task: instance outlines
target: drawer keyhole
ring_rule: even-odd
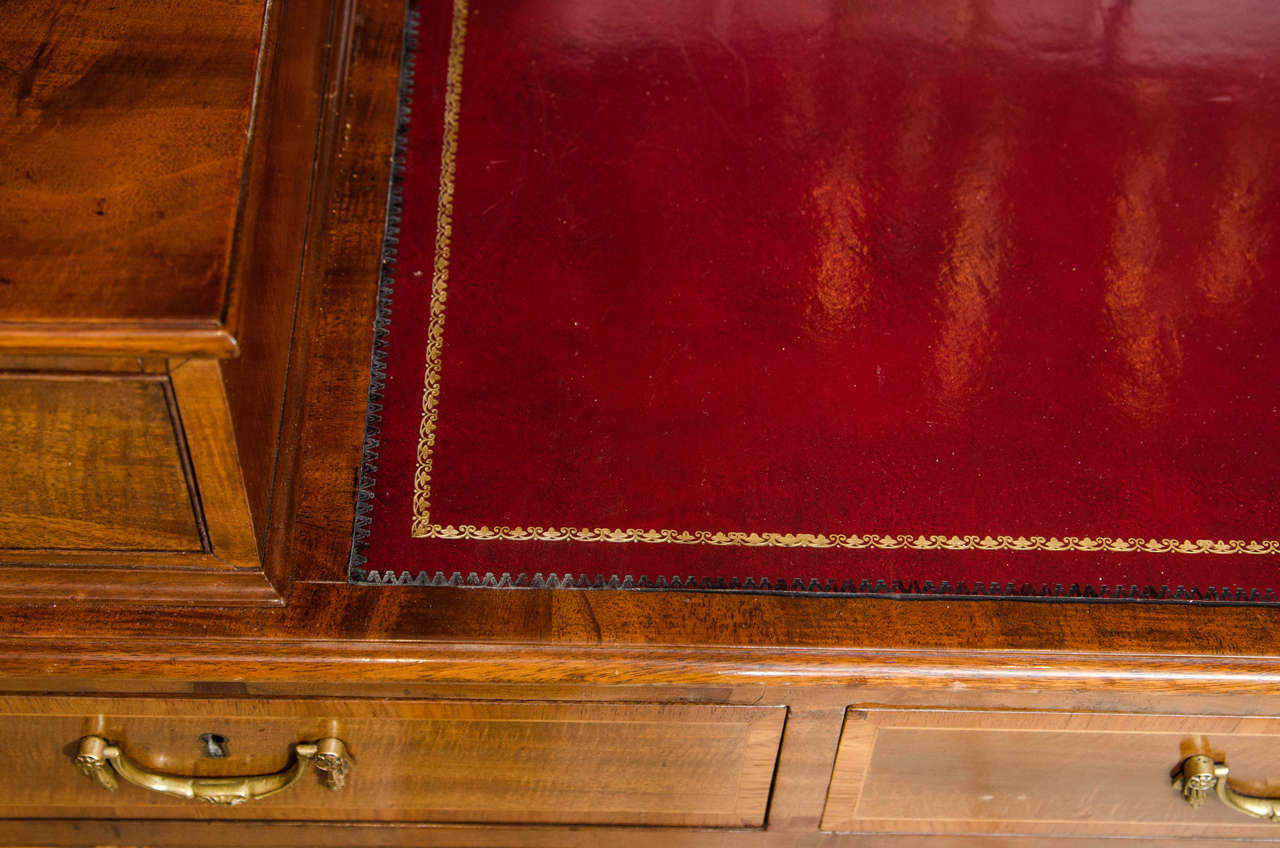
[[[210,758],[227,758],[229,755],[227,748],[227,740],[224,736],[214,733],[204,733],[198,737],[203,746],[203,756]]]

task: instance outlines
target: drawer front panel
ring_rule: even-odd
[[[0,355],[0,466],[9,472],[0,482],[0,598],[60,601],[86,598],[107,602],[229,605],[279,602],[279,597],[264,575],[242,478],[219,362],[203,359],[182,360]]]
[[[1280,794],[1280,780],[1268,785],[1267,777],[1280,778],[1280,719],[1231,717],[867,708],[851,709],[847,714],[822,823],[823,830],[893,833],[1015,833],[1115,836],[1239,837],[1278,836],[1276,826],[1227,809],[1211,795],[1201,808],[1192,809],[1171,786],[1170,772],[1184,757],[1205,752],[1230,765],[1232,786],[1260,794]]]
[[[0,374],[0,465],[9,471],[8,480],[0,488],[0,551],[102,550],[140,552],[200,552],[204,551],[165,377],[153,375],[117,375]]]
[[[0,716],[0,817],[81,817],[98,814],[119,818],[229,818],[328,821],[498,822],[752,827],[762,825],[785,713],[785,707],[490,702],[214,700],[7,698]],[[278,795],[229,808],[212,807],[153,793],[124,783],[113,793],[81,776],[72,762],[77,740],[88,734],[106,737],[144,768],[164,773],[211,777],[276,772],[288,765],[290,745],[334,735],[344,740],[356,764],[343,789],[329,792],[315,773]],[[216,734],[225,740],[226,759],[206,757],[201,734]]]

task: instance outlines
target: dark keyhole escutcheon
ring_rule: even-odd
[[[198,736],[203,748],[203,756],[210,758],[227,758],[229,754],[227,746],[227,740],[224,736],[214,733],[205,733]]]

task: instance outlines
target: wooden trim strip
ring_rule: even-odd
[[[194,472],[201,518],[213,555],[232,567],[259,570],[261,563],[225,388],[223,384],[220,364],[214,360],[193,358],[172,366],[170,375],[178,412]]]
[[[0,577],[0,601],[15,603],[68,603],[85,602],[97,605],[137,607],[141,603],[151,606],[180,606],[184,608],[234,606],[279,606],[282,600],[260,571],[230,570],[208,555],[191,555],[184,563],[187,567],[205,565],[205,570],[180,570],[163,567],[173,565],[178,556],[163,557],[154,555],[141,556],[130,554],[133,562],[155,567],[130,567],[89,564],[81,566],[5,566]],[[94,558],[100,563],[105,557],[94,551]],[[123,555],[112,558],[123,561]]]
[[[222,358],[238,355],[238,340],[223,326],[207,321],[170,323],[22,323],[10,322],[0,323],[0,353],[58,353],[84,355],[139,355],[178,356],[199,355]]]
[[[130,679],[232,679],[239,682],[367,683],[656,686],[675,685],[857,687],[911,687],[922,692],[980,686],[991,690],[1033,687],[1043,691],[1077,692],[1086,681],[1092,690],[1147,695],[1157,692],[1273,693],[1280,684],[1280,661],[1193,658],[1155,659],[1133,655],[1102,658],[1070,654],[1030,653],[1013,657],[1000,652],[972,653],[771,650],[766,659],[758,650],[745,648],[602,648],[319,640],[197,639],[176,642],[170,638],[109,639],[0,637],[0,677],[26,677],[52,674],[97,679],[116,677],[127,663]]]

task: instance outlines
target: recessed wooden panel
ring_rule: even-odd
[[[203,545],[163,376],[0,375],[0,468],[7,470],[0,486],[0,551],[127,551],[200,552]]]
[[[0,697],[0,744],[7,766],[0,773],[0,817],[83,817],[95,810],[117,818],[205,818],[731,826],[762,825],[786,708],[697,705],[348,701],[87,699]],[[96,787],[78,773],[68,753],[80,737],[90,733],[106,736],[146,767],[171,773],[207,776],[264,773],[284,768],[290,744],[334,734],[345,740],[357,764],[344,791],[330,793],[312,776],[283,794],[232,809],[212,808],[123,785],[114,794]],[[206,759],[198,736],[214,732],[227,739],[228,759]]]
[[[0,151],[0,331],[11,321],[55,325],[68,322],[221,321],[224,303],[228,246],[237,202],[264,5],[263,0],[203,0],[196,2],[137,0],[90,4],[20,0],[5,4],[0,37]]]
[[[823,830],[900,833],[1033,833],[1057,835],[1219,837],[1276,835],[1275,826],[1231,811],[1212,798],[1200,809],[1191,809],[1170,786],[1170,771],[1187,755],[1204,752],[1226,760],[1237,789],[1265,794],[1280,794],[1280,718],[1260,718],[999,711],[904,710],[867,708],[848,711],[822,822]]]

